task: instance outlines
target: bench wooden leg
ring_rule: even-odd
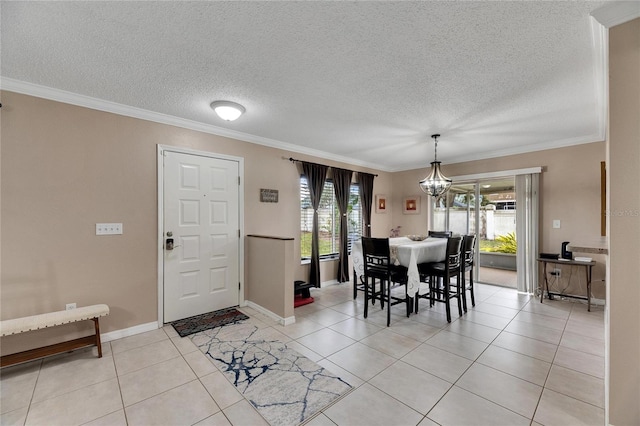
[[[93,319],[95,327],[95,343],[97,347],[98,353],[98,357],[101,358],[102,356],[101,340],[100,333],[99,322],[99,318],[97,317]]]

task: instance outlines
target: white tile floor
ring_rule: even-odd
[[[459,319],[454,306],[452,323],[447,325],[442,304],[429,308],[426,300],[421,301],[420,313],[406,318],[403,304],[392,307],[392,327],[386,328],[386,316],[377,305],[364,320],[361,292],[354,302],[350,283],[311,290],[316,302],[296,309],[297,323],[283,327],[250,309],[243,309],[257,326],[351,383],[356,389],[312,419],[308,425],[516,425],[520,424],[567,425],[604,424],[604,328],[602,307],[594,307],[590,314],[582,302],[554,300],[542,304],[510,289],[477,284],[476,307]],[[264,425],[262,418],[188,338],[180,338],[171,326],[104,344],[104,358],[95,358],[95,348],[3,369],[0,384],[1,425]]]

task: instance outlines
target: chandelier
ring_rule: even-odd
[[[428,176],[419,182],[420,188],[426,193],[434,197],[437,197],[447,192],[451,185],[452,180],[443,175],[440,169],[441,162],[437,160],[437,145],[440,134],[435,134],[431,136],[435,141],[435,155],[434,160],[431,164],[431,170]]]

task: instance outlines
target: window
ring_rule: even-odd
[[[340,216],[334,193],[334,188],[332,180],[326,180],[324,187],[318,212],[319,226],[319,238],[320,258],[333,258],[338,256],[339,248]],[[305,260],[311,258],[311,240],[313,221],[313,211],[306,177],[302,176],[300,182],[301,226],[301,258]],[[351,183],[347,213],[348,233],[348,250],[350,254],[353,241],[358,240],[362,234],[362,222],[361,205],[359,195],[359,186]]]

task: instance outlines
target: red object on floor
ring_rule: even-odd
[[[313,297],[304,298],[300,295],[295,295],[294,302],[294,308],[308,304],[315,302]]]

